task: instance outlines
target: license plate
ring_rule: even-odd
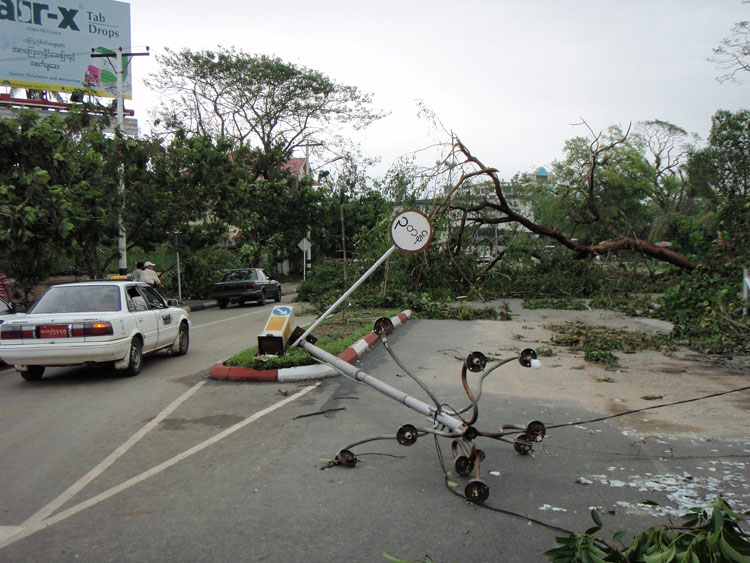
[[[68,336],[68,329],[66,325],[39,325],[39,338],[63,338]]]

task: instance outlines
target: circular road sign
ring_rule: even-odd
[[[409,253],[415,253],[424,250],[431,242],[433,235],[433,229],[429,218],[419,210],[404,210],[393,218],[390,227],[390,234],[393,244],[402,251]]]

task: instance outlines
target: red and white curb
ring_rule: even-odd
[[[309,380],[334,376],[340,373],[333,368],[324,364],[318,364],[288,368],[262,370],[224,365],[223,363],[217,363],[212,367],[209,377],[214,380],[233,381],[279,382]],[[339,354],[338,357],[349,363],[353,363],[367,352],[378,340],[377,335],[371,331]],[[390,318],[395,328],[406,322],[412,315],[412,310],[406,310]]]

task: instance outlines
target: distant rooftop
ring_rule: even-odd
[[[307,158],[289,158],[286,162],[282,164],[282,168],[289,171],[296,176],[301,178],[305,174],[310,172],[306,168],[307,162]]]

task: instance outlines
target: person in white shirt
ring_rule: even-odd
[[[133,280],[136,281],[141,281],[141,276],[144,270],[144,263],[139,261],[138,263],[137,261],[136,267],[133,273]]]
[[[163,288],[164,286],[159,279],[157,274],[154,269],[155,264],[149,261],[144,263],[144,268],[140,276],[140,281],[148,284],[155,288]]]

